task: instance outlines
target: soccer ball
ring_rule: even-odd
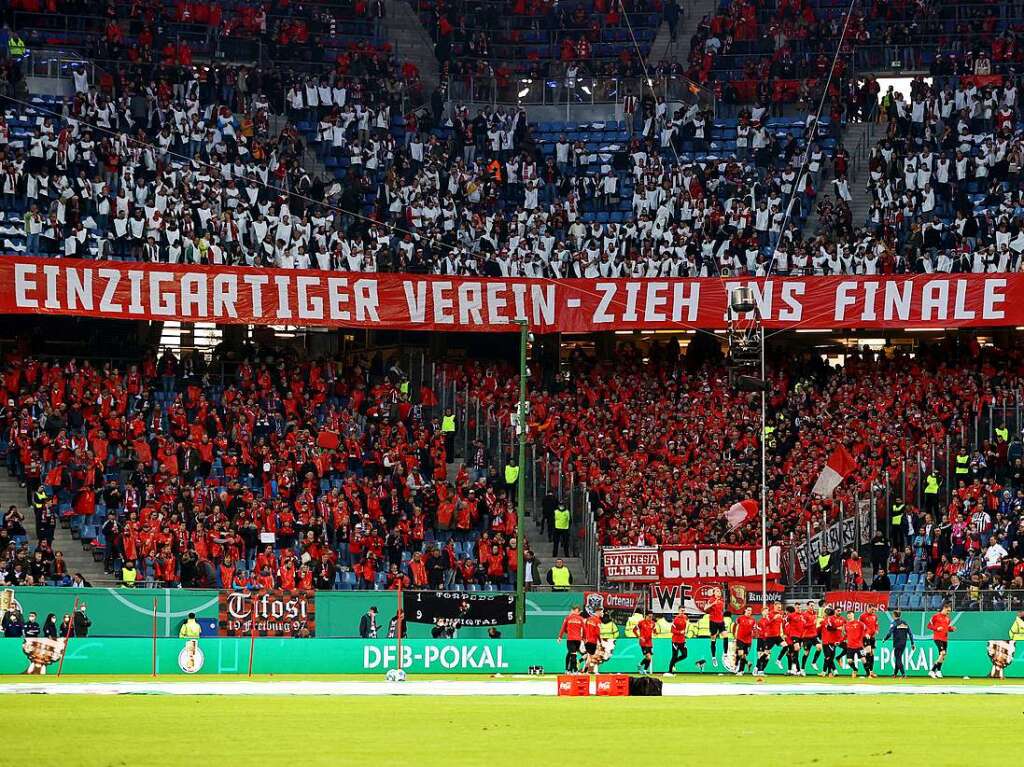
[[[391,682],[401,682],[406,680],[406,672],[401,669],[389,669],[386,673],[386,681]]]

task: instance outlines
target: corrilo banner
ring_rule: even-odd
[[[276,324],[488,332],[509,331],[517,318],[526,318],[535,332],[590,332],[607,330],[701,328],[727,328],[727,296],[734,287],[751,286],[766,327],[898,329],[1024,325],[1024,274],[824,277],[744,280],[694,279],[617,279],[555,280],[445,277],[240,268],[236,267],[106,262],[10,256],[0,259],[0,314],[64,314],[107,318]]]
[[[888,609],[889,597],[889,592],[863,591],[830,591],[825,594],[824,603],[835,607],[844,612],[852,610],[859,613],[871,606],[884,610]]]
[[[716,545],[718,546],[659,546],[659,566],[658,581],[664,585],[681,584],[699,581],[718,580],[733,583],[737,582],[759,588],[762,576],[766,574],[768,582],[777,582],[781,577],[781,547],[774,545],[767,548],[767,562],[765,562],[765,552],[758,547]]]
[[[289,591],[276,589],[256,592],[228,591],[219,592],[219,635],[224,636],[248,636],[254,633],[258,636],[290,637],[295,636],[313,636],[315,632],[315,592],[299,590]]]

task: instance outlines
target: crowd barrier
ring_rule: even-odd
[[[195,613],[206,633],[214,633],[223,614],[218,590],[166,589],[148,589],[23,587],[1,592],[0,609],[4,607],[3,601],[14,598],[25,615],[32,611],[36,612],[41,624],[47,614],[54,613],[59,623],[63,614],[71,612],[76,602],[86,605],[91,624],[90,636],[117,637],[152,637],[154,632],[154,600],[156,600],[156,633],[158,637],[177,637],[179,629],[189,613]],[[384,632],[397,607],[396,591],[335,592],[321,591],[315,593],[315,635],[319,638],[358,638],[360,618],[373,606],[378,607],[378,623]],[[526,637],[547,638],[557,634],[563,618],[573,604],[582,604],[582,593],[530,592],[526,600]],[[408,623],[409,638],[430,638],[431,625]],[[459,637],[470,639],[487,637],[487,627],[460,628]],[[513,626],[501,626],[500,630],[507,633],[515,630]]]
[[[393,640],[260,638],[203,638],[194,647],[179,639],[160,639],[155,642],[157,675],[184,675],[187,669],[200,675],[247,675],[252,647],[253,674],[367,674],[383,676],[388,669],[397,668],[397,643]],[[547,673],[560,673],[564,667],[565,645],[550,638],[515,640],[407,640],[402,643],[402,668],[411,674],[525,674],[539,666]],[[140,638],[89,638],[71,638],[63,662],[62,675],[150,675],[153,670],[154,641]],[[993,668],[988,641],[966,640],[952,643],[943,671],[946,677],[987,677]],[[713,676],[724,669],[712,666],[709,639],[690,640],[688,658],[676,666],[676,671]],[[641,656],[635,640],[619,640],[611,659],[600,667],[603,673],[635,672]],[[23,642],[11,639],[0,643],[0,674],[22,674],[29,668]],[[915,649],[905,652],[905,667],[911,676],[926,676],[939,652],[931,641],[920,641]],[[1007,677],[1024,677],[1024,643],[1016,648],[1004,642],[1012,654],[1004,672]],[[890,644],[879,647],[875,670],[882,677],[892,675],[894,656]],[[670,640],[655,640],[654,672],[665,672],[671,655]],[[771,675],[784,673],[775,665],[774,656],[767,670]],[[56,673],[57,663],[51,658],[47,674]]]
[[[0,592],[0,610],[10,598],[16,600],[23,613],[36,612],[41,623],[48,613],[55,613],[59,622],[64,613],[71,613],[74,603],[85,604],[91,622],[90,637],[152,637],[154,632],[153,609],[156,600],[156,635],[177,638],[180,627],[190,612],[195,612],[207,635],[217,633],[223,607],[217,590],[82,588],[25,587]],[[361,617],[373,606],[378,607],[378,623],[383,633],[397,608],[397,596],[395,591],[336,592],[315,592],[315,625],[312,633],[318,638],[357,638]],[[531,592],[527,594],[524,637],[528,639],[548,639],[557,635],[564,617],[572,605],[583,603],[583,594],[578,592]],[[954,641],[1005,639],[1016,614],[1008,611],[954,612],[953,617],[957,631],[951,636]],[[905,611],[901,614],[917,637],[931,637],[926,627],[932,612]],[[430,638],[431,625],[408,623],[408,637],[414,639]],[[459,630],[459,639],[477,639],[487,637],[487,627],[464,627]],[[889,615],[879,611],[879,622],[883,633],[888,629]],[[499,626],[507,638],[515,629],[511,626]]]

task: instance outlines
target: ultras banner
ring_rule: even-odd
[[[489,332],[510,331],[517,318],[525,318],[537,333],[649,329],[721,329],[727,326],[727,296],[734,287],[750,285],[767,328],[840,328],[893,329],[1024,325],[1024,274],[933,275],[783,278],[765,280],[693,279],[609,279],[563,280],[480,278],[251,269],[237,267],[110,262],[11,256],[0,259],[0,314],[59,314],[126,319],[195,321]]]

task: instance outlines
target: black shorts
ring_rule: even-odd
[[[582,644],[580,640],[567,640],[567,651],[571,653],[579,653]]]
[[[781,638],[777,637],[766,637],[758,640],[758,648],[759,652],[766,651],[770,651],[781,644]]]
[[[812,650],[819,641],[817,637],[803,637],[801,642],[805,650]]]
[[[584,643],[584,649],[587,655],[591,655],[595,654],[598,646],[597,643]]]
[[[935,639],[934,643],[940,652],[946,652],[948,647],[948,641],[943,640],[939,640]]]
[[[646,645],[640,644],[640,650],[642,655],[653,654],[653,645]]]
[[[736,642],[736,648],[738,652],[749,653],[751,645],[750,643],[747,643],[737,639]]]
[[[724,633],[726,629],[726,624],[723,622],[719,622],[711,621],[709,624],[709,632],[711,635],[720,634]]]
[[[876,637],[873,636],[869,637],[865,637],[863,641],[863,645],[865,649],[872,648],[876,647]]]
[[[681,652],[685,655],[687,651],[685,642],[677,642],[673,641],[672,644],[673,651],[677,652]]]
[[[848,657],[858,656],[862,653],[862,648],[851,648],[847,647],[844,654]]]

